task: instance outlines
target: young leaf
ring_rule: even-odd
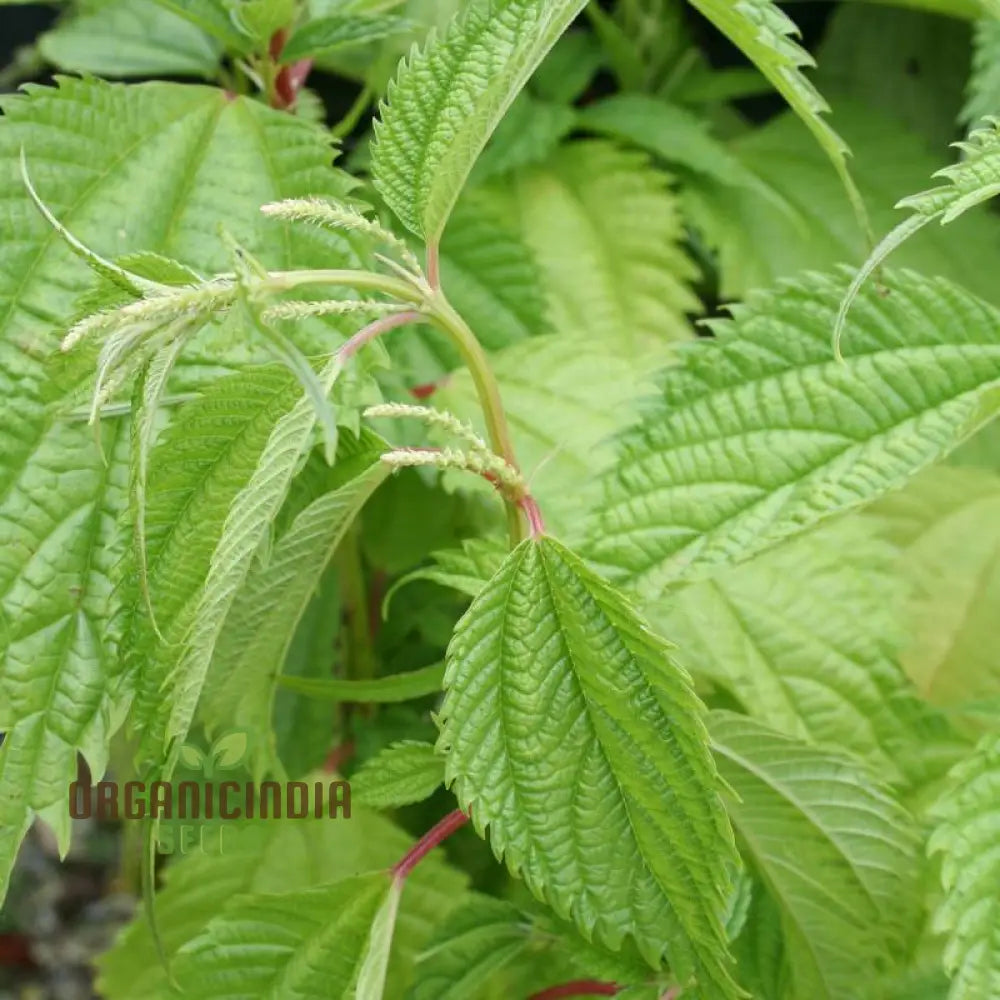
[[[372,152],[375,181],[392,210],[408,228],[429,246],[437,246],[449,215],[478,156],[504,114],[542,59],[585,5],[583,0],[497,0],[488,4],[473,3],[440,41],[431,40],[423,50],[413,52],[390,87],[376,130],[376,141]]]
[[[363,805],[380,809],[390,809],[425,800],[444,782],[445,759],[437,753],[432,745],[415,741],[403,741],[391,745],[369,760],[351,776],[352,798]]]
[[[856,1000],[860,983],[870,982],[878,968],[907,945],[919,915],[920,878],[917,831],[913,820],[862,764],[837,751],[814,748],[779,734],[746,717],[716,711],[710,715],[709,728],[720,773],[733,792],[726,802],[735,830],[781,911],[794,995],[817,1000]]]
[[[185,739],[192,723],[210,662],[231,607],[250,570],[251,562],[287,495],[291,481],[318,419],[312,401],[305,395],[277,420],[257,461],[229,509],[210,560],[203,586],[186,606],[187,627],[182,646],[170,656],[167,675],[172,697],[163,737],[163,748],[166,752],[174,741]],[[335,355],[324,368],[320,378],[328,395],[340,370],[340,359]],[[157,728],[147,735],[146,746],[151,746],[160,732]]]
[[[211,732],[235,725],[262,734],[270,729],[277,678],[298,624],[333,555],[361,507],[389,473],[389,468],[377,460],[381,449],[376,435],[368,434],[358,441],[346,441],[337,454],[350,471],[362,470],[352,478],[346,473],[343,485],[323,495],[303,510],[272,548],[268,558],[253,567],[235,602],[216,647],[199,712],[201,720]],[[272,747],[262,743],[254,748],[252,768],[258,774],[275,764]]]
[[[849,312],[862,286],[877,268],[901,245],[924,227],[937,220],[942,225],[949,224],[973,208],[1000,194],[1000,119],[991,119],[987,127],[972,132],[966,141],[954,144],[965,155],[960,162],[939,171],[935,176],[944,178],[948,183],[901,200],[896,207],[913,210],[913,214],[891,231],[871,253],[855,277],[845,296],[837,317],[834,333],[835,345],[839,342]]]
[[[231,5],[225,0],[154,0],[158,5],[174,13],[200,28],[208,34],[222,42],[228,50],[238,52],[246,51],[252,45],[252,40],[239,30],[231,15]]]
[[[410,27],[407,21],[395,15],[362,15],[357,12],[318,18],[307,22],[295,32],[283,50],[281,56],[282,62],[289,63],[308,58],[327,55],[348,46],[369,44],[406,30]]]
[[[714,24],[753,62],[784,98],[814,136],[836,169],[860,222],[867,225],[867,216],[863,200],[854,183],[847,165],[848,147],[822,116],[830,110],[826,102],[800,69],[813,65],[812,57],[793,40],[799,30],[786,14],[771,0],[691,0],[692,5]]]
[[[180,649],[210,566],[211,557],[232,505],[246,486],[277,422],[294,407],[302,393],[291,374],[279,369],[259,369],[218,381],[204,395],[181,410],[173,424],[163,434],[151,455],[145,522],[147,591],[157,626],[164,639],[155,635],[137,591],[128,623],[123,651],[135,676],[138,689],[134,715],[136,725],[154,740],[162,732],[171,706],[163,697],[164,686],[172,679]],[[159,760],[158,746],[152,756]]]
[[[845,362],[833,360],[829,339],[845,282],[843,277],[815,275],[748,298],[729,320],[712,324],[718,339],[693,345],[665,375],[662,400],[623,441],[616,470],[606,478],[605,497],[591,527],[590,555],[650,596],[681,579],[703,575],[712,568],[744,559],[833,515],[869,503],[946,454],[993,416],[1000,401],[1000,312],[950,284],[903,273],[886,279],[891,295],[869,292],[857,305],[845,343]]]
[[[639,356],[650,348],[661,352],[664,341],[690,338],[687,314],[701,312],[701,305],[689,287],[698,272],[681,246],[683,227],[676,198],[668,188],[670,178],[639,152],[622,150],[603,140],[574,142],[559,149],[546,163],[514,175],[508,182],[489,187],[505,217],[514,220],[539,264],[548,293],[550,319],[557,330],[572,333],[625,356]]]
[[[708,998],[737,996],[729,972],[722,918],[735,858],[700,717],[702,709],[686,675],[671,659],[669,647],[650,633],[624,599],[557,541],[544,537],[522,543],[508,558],[459,623],[449,649],[439,746],[447,755],[447,779],[481,835],[487,833],[496,854],[562,917],[572,917],[583,933],[616,947],[630,934],[654,967],[665,957],[681,982],[696,979],[700,995]]]
[[[957,766],[949,777],[946,789],[934,808],[932,816],[937,823],[928,845],[930,853],[941,855],[943,884],[947,894],[936,915],[935,930],[948,935],[943,964],[952,979],[949,1000],[969,1000],[996,995],[1000,989],[1000,948],[997,937],[1000,903],[996,890],[1000,874],[1000,740],[992,734],[983,739],[969,758]]]
[[[185,994],[200,1000],[231,1000],[251,996],[292,996],[306,1000],[354,1000],[353,986],[375,918],[392,886],[388,874],[375,872],[316,888],[276,894],[237,896],[228,900],[219,915],[211,920],[203,932],[181,947],[175,962],[175,974]]]

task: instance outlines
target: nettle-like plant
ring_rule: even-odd
[[[223,733],[246,733],[220,758],[251,780],[350,775],[351,819],[232,821],[240,836],[168,864],[149,906],[100,962],[99,990],[113,1000],[174,996],[447,1000],[570,996],[790,1000],[1000,997],[1000,671],[994,642],[1000,514],[996,438],[978,436],[959,465],[938,465],[1000,409],[1000,324],[996,220],[972,217],[912,252],[926,272],[881,270],[887,255],[923,227],[952,221],[1000,191],[1000,124],[982,120],[937,188],[902,203],[913,213],[858,267],[868,223],[864,156],[855,182],[786,16],[769,0],[691,0],[783,96],[819,145],[782,120],[732,145],[712,137],[706,122],[762,83],[740,70],[712,70],[691,45],[683,7],[624,1],[613,12],[580,0],[482,0],[441,6],[446,27],[410,51],[385,89],[370,148],[356,146],[350,174],[332,165],[331,138],[304,83],[316,59],[363,79],[361,98],[335,132],[351,135],[423,16],[396,3],[120,2],[78,6],[41,42],[41,56],[65,68],[123,75],[200,72],[227,87],[68,78],[3,99],[0,126],[0,642],[0,887],[6,892],[20,843],[36,817],[69,846],[68,790],[82,755],[96,780],[114,751],[114,778],[172,781]],[[954,2],[980,21],[969,120],[998,111],[996,3]],[[700,312],[694,249],[734,304],[695,338],[688,317]],[[907,163],[907,138],[875,123],[882,160]],[[142,855],[153,894],[158,823],[151,816]],[[601,67],[616,94],[581,101]]]

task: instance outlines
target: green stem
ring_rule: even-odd
[[[331,269],[273,272],[257,287],[266,292],[282,292],[309,285],[339,286],[378,292],[414,306],[451,339],[470,372],[482,411],[493,450],[514,468],[518,467],[498,385],[485,351],[469,326],[448,301],[443,292],[421,280],[412,280],[373,272]],[[520,497],[506,498],[508,526],[512,545],[516,545],[526,537],[526,525],[519,506]]]
[[[468,325],[439,291],[426,309],[427,314],[454,343],[471,374],[482,411],[493,450],[515,469],[519,468],[516,459],[498,384],[490,366],[486,353]],[[525,538],[525,524],[516,500],[505,497],[508,525],[512,546]]]
[[[254,287],[266,292],[278,292],[287,291],[310,285],[321,285],[347,287],[359,290],[376,291],[408,303],[423,304],[430,289],[422,289],[415,283],[399,277],[364,271],[344,269],[279,271],[270,272],[267,278]]]
[[[367,84],[360,92],[350,108],[341,120],[331,130],[331,135],[337,139],[342,139],[354,131],[360,119],[371,103],[373,96],[373,90]]]

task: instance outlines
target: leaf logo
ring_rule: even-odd
[[[206,779],[211,779],[219,771],[236,769],[245,758],[248,746],[248,737],[244,731],[234,731],[222,736],[214,742],[207,753],[195,744],[183,744],[180,751],[180,762],[189,769],[201,771]]]

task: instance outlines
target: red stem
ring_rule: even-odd
[[[363,347],[383,334],[407,324],[422,321],[423,317],[421,313],[414,311],[406,311],[387,315],[369,324],[344,343],[339,350],[339,355],[342,361],[347,361]]]
[[[394,880],[402,882],[410,873],[431,851],[468,822],[469,817],[459,809],[447,815],[419,839],[400,861],[395,864],[391,870]]]
[[[300,92],[313,67],[313,59],[304,59],[280,68],[274,80],[274,92],[272,96],[272,105],[279,110],[289,110],[293,108]],[[287,41],[288,33],[286,29],[280,29],[274,33],[269,42],[268,53],[272,62],[277,63],[280,59]]]
[[[584,996],[615,996],[621,989],[617,984],[593,980],[576,980],[548,988],[531,996],[528,1000],[560,1000],[564,998]]]

